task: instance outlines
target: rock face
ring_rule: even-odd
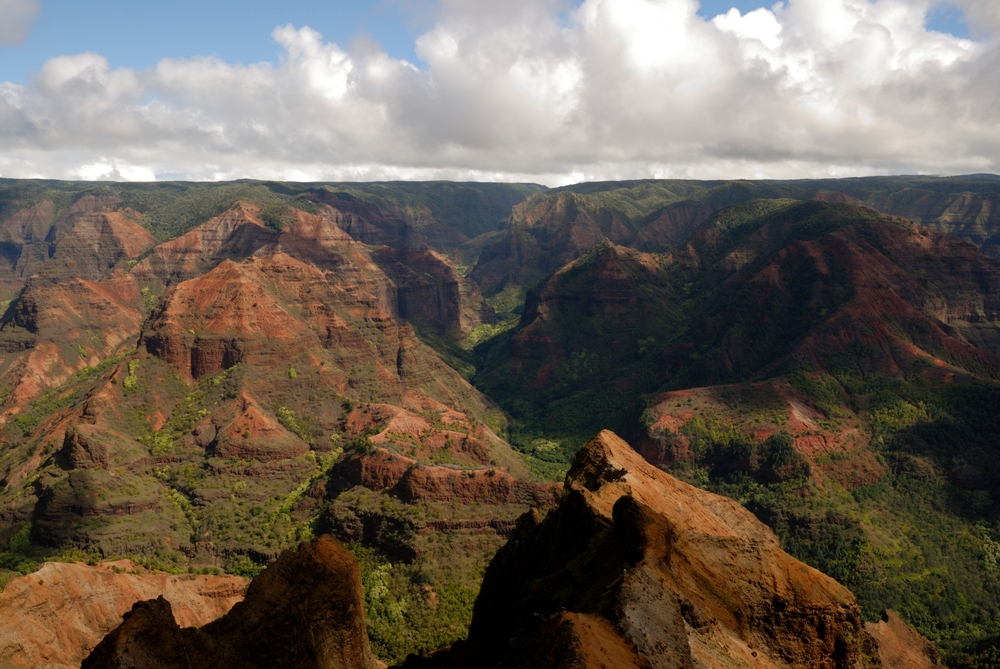
[[[180,626],[202,626],[227,613],[243,597],[248,583],[242,578],[229,576],[152,574],[126,560],[92,567],[83,564],[48,563],[34,573],[11,581],[0,595],[0,666],[57,669],[75,668],[106,634],[115,628],[135,602],[162,595],[173,601],[173,616]]]
[[[410,321],[420,327],[445,337],[456,339],[466,335],[472,327],[481,323],[495,321],[493,310],[483,299],[476,284],[462,277],[445,257],[427,248],[417,250],[407,249],[393,249],[384,245],[373,255],[373,259],[397,286],[398,312],[400,317]]]
[[[0,326],[0,378],[3,385],[12,389],[2,414],[9,415],[13,409],[22,407],[46,390],[59,386],[85,367],[92,366],[134,341],[143,321],[140,296],[137,286],[126,276],[114,276],[98,282],[73,277],[54,282],[32,278],[6,315],[7,319]]]
[[[550,507],[557,503],[563,487],[558,483],[540,483],[516,479],[502,468],[459,469],[441,466],[423,465],[416,460],[376,448],[372,453],[356,455],[339,465],[337,472],[349,486],[359,485],[374,491],[390,490],[395,497],[410,503],[433,501],[491,505],[520,504],[543,508]]]
[[[652,467],[616,435],[604,430],[581,450],[567,479],[572,481],[560,506],[542,521],[536,511],[523,516],[508,544],[497,554],[486,573],[467,640],[425,659],[412,658],[406,666],[463,667],[733,667],[805,667],[835,669],[883,665],[872,636],[866,631],[854,596],[834,580],[785,554],[774,534],[735,501],[691,487]]]
[[[370,650],[366,633],[359,565],[351,553],[329,536],[323,536],[292,551],[286,552],[252,582],[245,599],[219,620],[197,629],[179,627],[172,614],[172,605],[163,597],[136,604],[120,626],[104,639],[82,663],[83,669],[203,667],[260,667],[374,669],[376,664]]]
[[[73,224],[57,241],[52,259],[43,269],[42,274],[59,278],[76,277],[95,281],[102,278],[120,261],[135,258],[157,242],[150,233],[137,222],[143,219],[139,213],[127,209],[115,211],[104,210],[82,213],[71,218]]]
[[[0,288],[6,299],[13,297],[35,270],[51,257],[51,242],[48,238],[55,216],[55,208],[53,203],[47,200],[32,207],[16,211],[0,224]]]
[[[46,200],[34,206],[16,211],[0,222],[0,292],[8,298],[13,297],[31,276],[39,272],[51,280],[72,277],[96,280],[102,277],[121,260],[134,258],[156,242],[151,234],[139,224],[143,216],[132,209],[114,209],[114,198],[101,198],[88,195],[80,198],[59,216],[52,201]]]

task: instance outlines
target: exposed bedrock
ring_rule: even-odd
[[[791,667],[839,669],[903,665],[883,664],[879,639],[866,631],[855,597],[839,583],[784,553],[774,533],[735,501],[688,486],[645,462],[629,445],[612,433],[604,430],[581,450],[569,475],[570,484],[562,503],[543,520],[535,510],[523,516],[506,546],[499,551],[486,572],[467,640],[426,658],[410,658],[406,667],[647,667],[654,668]],[[921,638],[899,621],[908,635]],[[885,636],[899,637],[899,630],[890,630]]]
[[[173,617],[183,626],[204,625],[222,616],[244,597],[247,580],[234,576],[151,573],[127,560],[94,566],[65,563],[48,563],[34,573],[12,580],[0,594],[0,666],[54,669],[76,669],[87,654],[107,634],[122,622],[122,618],[136,602],[163,594],[173,602]]]
[[[225,616],[201,628],[180,628],[174,619],[171,603],[162,597],[137,603],[121,625],[105,638],[83,662],[82,669],[154,669],[201,667],[225,668],[374,669],[377,665],[370,649],[366,632],[359,565],[351,553],[330,536],[323,536],[292,551],[286,551],[251,583],[245,598]]]
[[[406,502],[454,501],[461,504],[522,504],[537,507],[550,507],[558,502],[562,489],[562,483],[542,483],[519,480],[502,468],[463,469],[423,464],[414,459],[392,453],[383,449],[375,449],[371,453],[355,455],[339,466],[337,473],[348,486],[359,485],[374,491],[389,489],[393,495]]]

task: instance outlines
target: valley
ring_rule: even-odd
[[[616,504],[587,497],[598,488],[579,484],[581,448],[608,429],[599,458],[634,458],[627,468],[665,485],[725,496],[751,522],[769,526],[774,550],[786,552],[852,610],[837,623],[867,630],[887,610],[935,643],[952,669],[993,666],[1000,629],[1000,178],[977,175],[801,181],[655,181],[588,183],[554,189],[527,184],[418,183],[300,184],[269,182],[117,184],[0,180],[0,290],[6,303],[0,326],[0,579],[9,589],[46,569],[130,561],[128,569],[145,573],[250,578],[299,544],[330,533],[356,557],[371,653],[383,663],[423,666],[417,656],[468,638],[425,666],[471,666],[498,644],[512,643],[508,667],[540,641],[477,619],[492,600],[521,616],[540,604],[509,584],[564,573],[551,561],[548,575],[524,570],[525,556],[579,526],[605,542]],[[544,593],[547,615],[564,613],[537,623],[572,645],[583,630],[629,629],[582,590],[568,599],[558,589]],[[737,624],[693,625],[705,611],[684,618],[696,628],[682,667],[748,642]],[[642,561],[600,547],[565,556],[591,568]],[[114,629],[131,604],[118,599],[101,633]],[[9,645],[0,645],[0,663],[19,661]],[[636,643],[594,633],[612,648]],[[682,583],[685,598],[712,598]],[[779,639],[775,653],[801,653]]]

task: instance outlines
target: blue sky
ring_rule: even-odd
[[[48,57],[92,51],[105,56],[113,67],[145,68],[164,58],[184,58],[213,55],[231,63],[247,63],[276,60],[281,50],[271,38],[272,29],[280,25],[309,26],[323,34],[325,39],[346,46],[360,33],[377,41],[394,57],[415,60],[414,39],[428,24],[429,2],[326,0],[242,0],[238,2],[209,2],[195,0],[43,0],[41,12],[27,40],[22,45],[0,47],[0,80],[23,81],[28,71],[37,71]]]
[[[285,0],[281,3],[267,0],[243,0],[239,2],[208,2],[193,0],[43,0],[41,13],[23,45],[0,46],[0,81],[24,82],[50,57],[87,52],[99,53],[108,59],[112,67],[147,68],[163,58],[183,58],[212,55],[230,63],[276,62],[281,50],[271,37],[272,30],[278,25],[308,26],[322,33],[325,39],[347,48],[359,34],[378,42],[389,55],[421,64],[414,51],[414,40],[433,23],[434,0]],[[962,37],[969,36],[963,13],[952,5],[942,4],[928,15],[928,27]],[[743,13],[774,3],[749,0],[702,0],[700,14],[709,18],[735,7]]]

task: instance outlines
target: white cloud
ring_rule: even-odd
[[[75,173],[76,177],[83,180],[100,180],[117,181],[148,182],[156,180],[154,172],[150,168],[102,159],[97,162],[79,167]]]
[[[964,40],[924,28],[932,0],[793,0],[744,14],[734,9],[709,21],[697,16],[695,0],[586,0],[573,11],[564,0],[509,0],[503,3],[443,0],[437,21],[415,44],[427,70],[391,57],[362,39],[346,50],[307,27],[278,26],[272,36],[285,52],[277,64],[234,65],[215,59],[168,59],[147,70],[112,69],[101,55],[83,54],[51,58],[28,85],[0,84],[0,175],[135,179],[162,178],[213,179],[252,177],[304,180],[426,178],[534,180],[554,184],[580,179],[646,177],[783,177],[871,173],[1000,171],[1000,44],[988,35],[1000,31],[995,0],[961,0],[981,41]]]
[[[41,7],[40,0],[0,0],[0,44],[19,44],[23,42],[37,17]]]

